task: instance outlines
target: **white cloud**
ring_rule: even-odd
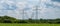
[[[11,0],[11,1],[7,0],[6,1],[3,0],[0,3],[1,6],[0,7],[1,10],[3,7],[2,7],[1,3],[4,3],[4,2],[11,6],[11,5],[16,5],[17,6],[17,9],[14,10],[6,10],[6,11],[4,11],[4,10],[0,11],[3,15],[8,15],[9,16],[15,17],[19,19],[22,19],[22,9],[29,7],[31,9],[25,10],[27,16],[30,18],[33,12],[34,12],[34,9],[36,9],[36,6],[39,6],[39,8],[38,9],[41,9],[39,10],[39,18],[46,18],[47,17],[47,18],[50,18],[53,17],[53,18],[56,17],[56,14],[58,15],[60,11],[59,11],[59,9],[56,8],[54,8],[54,6],[60,6],[60,3],[59,2],[53,2],[51,0],[18,0],[15,2]],[[51,7],[48,6],[50,8],[47,8],[47,5],[46,4],[54,5]],[[58,10],[59,11],[58,14],[57,13],[55,13]],[[26,19],[26,16],[25,16],[25,19]],[[57,16],[58,18],[59,16]],[[1,11],[4,11],[4,12]],[[20,1],[18,2],[18,1]],[[39,3],[41,3],[39,4]],[[7,12],[5,13],[5,12]],[[39,2],[39,3],[38,3]],[[52,15],[52,16],[51,16]],[[34,17],[33,18],[34,18]]]
[[[16,5],[19,9],[21,9],[25,8],[25,4],[26,6],[27,2],[17,2]]]

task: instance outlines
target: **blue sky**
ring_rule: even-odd
[[[37,8],[42,10],[37,11],[39,12],[38,15],[38,20],[40,18],[49,19],[60,18],[60,0],[0,0],[0,16],[2,16],[6,15],[14,17],[18,19],[22,19],[22,14],[23,16],[22,12],[23,8],[25,12],[24,17],[26,19],[27,19],[32,17],[34,20],[36,15],[34,9],[36,9],[36,6],[40,6]]]

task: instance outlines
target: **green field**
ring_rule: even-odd
[[[60,24],[18,24],[16,23],[12,24],[8,23],[10,24],[4,23],[0,23],[0,26],[60,26]]]

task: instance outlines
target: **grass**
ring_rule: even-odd
[[[11,23],[0,23],[0,26],[60,26],[60,24],[23,24]]]

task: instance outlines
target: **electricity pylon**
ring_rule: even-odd
[[[39,11],[37,11],[42,9],[39,9],[39,6],[36,6],[36,10],[35,8],[36,12],[36,16],[35,16],[37,20],[38,18],[39,14],[38,16]]]
[[[36,19],[35,24],[37,21],[37,20],[39,17],[38,18],[39,14],[38,15],[39,11],[40,10],[42,10],[38,8],[40,7],[39,4],[40,5],[40,1],[39,0],[38,4],[37,6],[36,4],[35,9],[32,10],[36,12],[33,12],[31,18],[34,17],[34,13],[35,15],[35,21]]]
[[[38,19],[39,14],[38,16],[39,10],[42,10],[38,8],[41,6],[39,6],[40,4],[40,0],[37,5],[36,4],[35,9],[32,10],[36,12],[31,13],[34,14],[35,14],[35,19]],[[31,16],[31,17],[32,18],[34,15]]]
[[[25,13],[23,8],[22,13],[22,18],[24,21],[24,13]]]
[[[26,9],[22,9],[22,19],[24,20],[26,16],[27,19],[28,16],[26,11],[24,10]]]

